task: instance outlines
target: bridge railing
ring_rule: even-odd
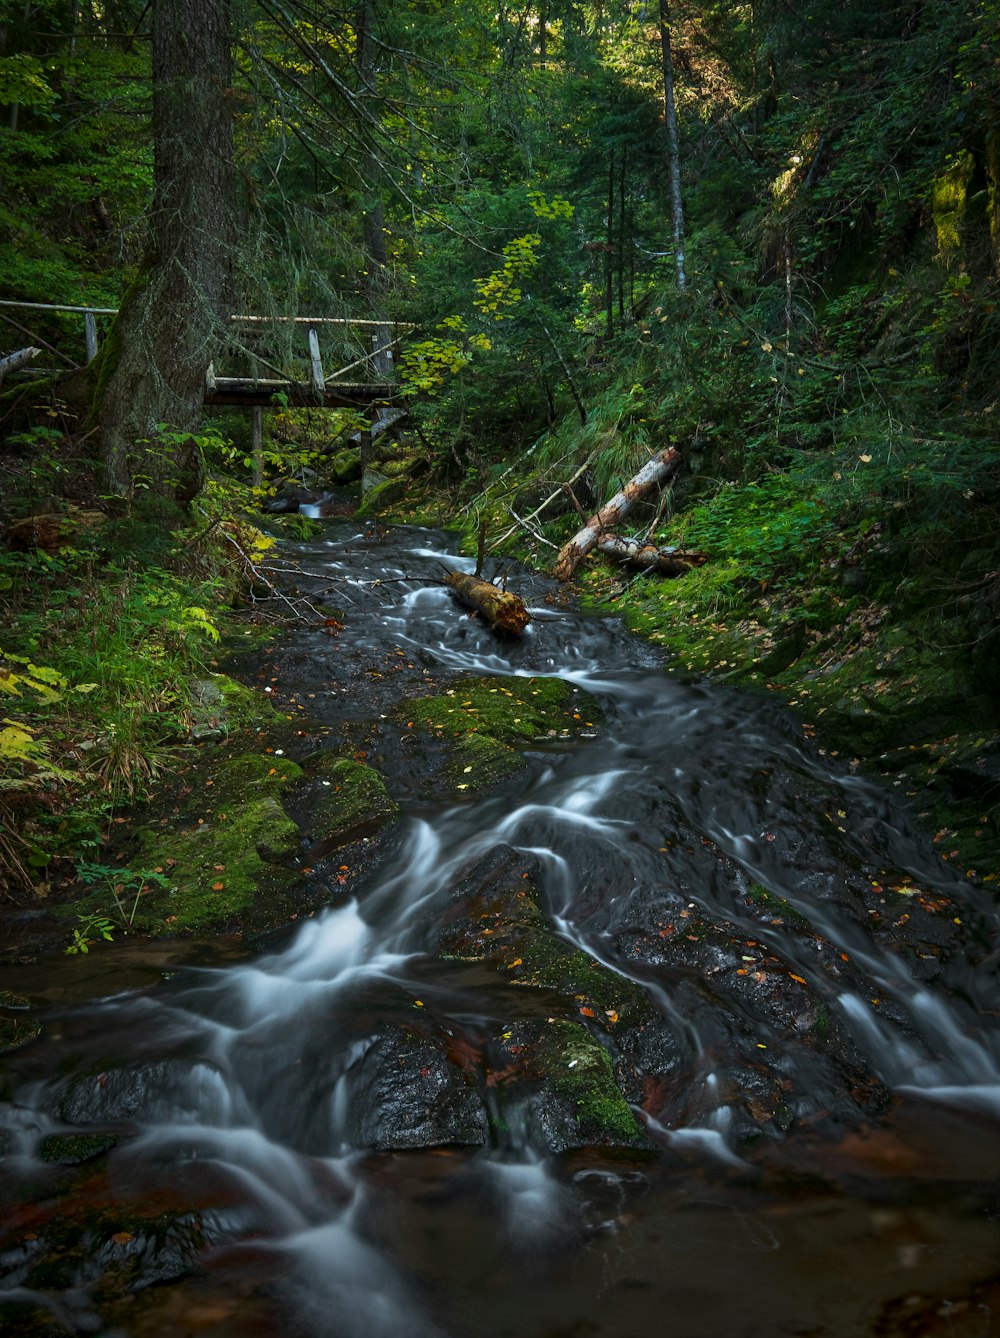
[[[341,404],[353,405],[394,398],[398,391],[394,376],[395,354],[400,340],[415,327],[411,324],[349,317],[307,316],[281,317],[246,314],[231,316],[232,338],[224,355],[227,365],[232,359],[247,360],[247,369],[238,375],[228,375],[213,364],[206,370],[206,402],[220,404],[268,405],[280,394],[293,403]],[[93,361],[99,349],[98,317],[115,316],[118,309],[61,304],[0,300],[0,308],[63,313],[83,317],[84,362],[73,358],[0,311],[0,321],[20,332],[73,369]],[[328,353],[331,345],[338,356],[332,361],[350,360],[332,369],[324,360],[321,334]],[[281,352],[275,352],[273,334],[284,333]],[[306,338],[300,355],[297,346],[302,333]],[[273,375],[261,376],[262,369]]]

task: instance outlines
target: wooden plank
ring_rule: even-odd
[[[342,325],[381,329],[389,325],[393,330],[409,331],[417,328],[415,324],[403,322],[390,322],[370,319],[297,316],[293,317],[275,316],[234,315],[229,318],[235,323],[262,324],[273,323],[280,324],[287,323],[304,324],[312,326],[327,325]]]
[[[206,393],[204,403],[212,405],[227,405],[251,407],[255,405],[273,409],[276,395],[281,395],[291,405],[297,407],[317,406],[330,408],[339,407],[364,408],[372,404],[391,404],[398,401],[401,388],[395,383],[327,383],[325,390],[320,394],[308,383],[282,382],[216,377],[215,389]]]
[[[321,393],[325,390],[325,381],[323,373],[319,346],[318,333],[315,328],[310,327],[308,331],[308,339],[311,373],[311,384],[314,390]]]
[[[60,304],[56,304],[7,300],[0,300],[0,306],[16,308],[70,312],[93,312],[94,314],[111,315],[117,315],[117,308],[97,308]]]

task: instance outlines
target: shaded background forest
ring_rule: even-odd
[[[996,853],[998,612],[997,276],[1000,265],[1000,13],[995,0],[877,5],[861,0],[697,4],[365,0],[343,8],[267,0],[233,7],[231,254],[228,301],[234,312],[368,316],[417,324],[400,366],[412,398],[409,429],[437,507],[495,538],[572,476],[583,506],[599,504],[653,452],[675,443],[686,472],[656,521],[658,542],[701,548],[712,560],[679,582],[621,586],[594,563],[585,581],[693,670],[714,669],[794,695],[834,749],[880,760],[935,816],[975,864]],[[208,646],[209,613],[231,589],[221,560],[181,561],[161,526],[140,529],[140,490],[129,513],[93,536],[77,527],[55,552],[12,551],[2,560],[16,643],[7,648],[21,742],[7,738],[4,776],[17,803],[96,765],[105,789],[81,827],[93,838],[121,797],[143,787],[184,711],[184,675]],[[142,271],[153,176],[148,4],[28,3],[0,5],[1,292],[7,299],[115,308]],[[37,510],[102,507],[87,389],[31,379],[4,391],[6,507],[13,523]],[[208,473],[195,513],[175,518],[193,529],[256,505],[250,483],[247,422],[236,414],[207,419],[197,441]],[[277,408],[267,419],[269,479],[293,476],[358,427],[354,418]],[[82,329],[77,316],[26,314],[2,307],[5,350],[41,338],[82,361]],[[26,846],[8,829],[9,860],[41,869],[80,835],[61,804],[49,802]],[[664,104],[664,32],[672,49],[686,264],[680,284]],[[507,541],[546,563],[577,522],[567,500]],[[88,627],[96,599],[113,599],[121,645],[97,648]],[[59,723],[71,685],[94,682],[92,727]],[[137,643],[161,648],[143,688],[125,685]]]

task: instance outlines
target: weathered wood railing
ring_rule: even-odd
[[[246,376],[221,376],[213,364],[207,369],[205,403],[265,408],[275,403],[329,407],[363,407],[394,402],[400,391],[394,375],[394,354],[400,338],[415,327],[409,324],[348,317],[277,317],[236,314],[230,318],[234,334],[231,352],[242,352],[251,362]],[[16,329],[71,368],[77,368],[95,359],[99,346],[97,317],[117,315],[117,309],[7,300],[0,300],[0,308],[78,314],[84,318],[85,363],[78,362],[0,311],[0,321]],[[242,333],[253,336],[269,328],[288,326],[306,331],[308,379],[298,379],[294,372],[269,361],[258,337],[247,340],[258,347],[246,349],[238,336]],[[331,373],[324,370],[319,331],[338,328],[343,332],[368,331],[369,350]],[[362,371],[368,374],[349,381],[345,379],[349,373]],[[270,377],[259,376],[260,366],[275,374]]]

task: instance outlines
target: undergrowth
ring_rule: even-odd
[[[158,776],[172,765],[189,732],[192,679],[207,672],[229,608],[239,593],[244,571],[229,540],[235,534],[244,552],[273,542],[234,517],[200,515],[189,528],[171,533],[136,517],[79,526],[72,506],[61,513],[59,540],[47,548],[0,552],[0,604],[5,625],[0,644],[0,693],[4,718],[0,734],[0,896],[17,894],[19,888],[43,886],[55,859],[99,850],[121,806],[144,796]]]

